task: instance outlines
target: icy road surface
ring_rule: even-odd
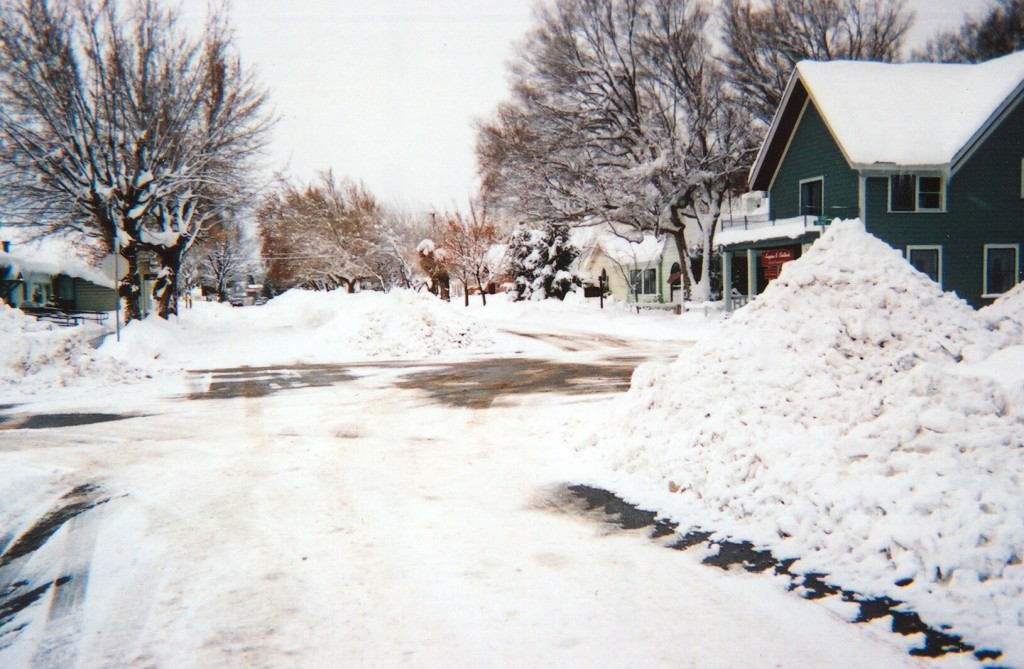
[[[885,667],[940,666],[910,657],[884,624],[850,625],[841,604],[805,601],[784,592],[786,582],[774,576],[702,567],[700,551],[669,551],[646,538],[552,508],[548,498],[552,488],[574,480],[572,436],[625,386],[637,361],[650,354],[613,343],[600,352],[567,353],[556,360],[511,358],[491,364],[484,358],[455,363],[350,365],[196,373],[191,397],[136,401],[114,411],[101,395],[90,400],[90,421],[26,417],[15,406],[0,410],[0,480],[14,506],[0,510],[2,546],[22,535],[20,553],[0,562],[0,580],[11,596],[0,611],[0,667],[83,667]],[[671,349],[663,343],[652,350],[660,358]]]

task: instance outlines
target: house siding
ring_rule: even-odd
[[[858,175],[849,166],[843,154],[813,103],[809,101],[794,131],[788,150],[785,154],[770,188],[770,216],[776,220],[800,216],[800,183],[805,180],[823,176],[823,212],[831,218],[852,218],[859,214],[858,191]]]
[[[82,279],[74,279],[75,309],[85,311],[110,311],[116,309],[116,303],[117,297],[114,289],[98,285]]]
[[[976,308],[992,302],[982,297],[983,286],[984,248],[985,244],[1014,244],[1024,247],[1024,200],[1022,196],[1022,160],[1024,156],[1024,104],[1019,104],[986,139],[946,184],[946,211],[942,213],[888,213],[888,178],[874,177],[867,179],[867,211],[865,223],[869,231],[905,254],[908,245],[942,245],[943,289],[954,292]]]

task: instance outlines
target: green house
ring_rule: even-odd
[[[1021,247],[1024,242],[1024,73],[1024,51],[980,64],[893,64],[870,62],[800,62],[793,75],[748,179],[750,191],[765,193],[767,206],[749,214],[734,211],[723,217],[717,238],[733,288],[726,298],[744,300],[761,292],[787,261],[799,257],[832,219],[860,217],[868,231],[902,252],[912,265],[977,308],[988,303],[1021,281]]]

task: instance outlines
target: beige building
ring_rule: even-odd
[[[585,278],[589,286],[595,287],[599,286],[603,275],[606,294],[620,301],[636,303],[676,303],[680,301],[680,276],[681,265],[674,239],[668,235],[655,236],[651,233],[616,234],[608,225],[585,230],[587,239],[576,240],[582,251],[579,261],[580,272]]]

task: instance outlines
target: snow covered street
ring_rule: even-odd
[[[676,316],[575,300],[513,303],[499,297],[470,309],[411,292],[343,294],[291,291],[257,308],[198,303],[170,323],[153,318],[131,324],[117,340],[94,327],[54,329],[6,307],[0,313],[0,512],[0,667],[391,667],[1009,667],[1022,666],[1021,480],[1024,371],[1019,289],[977,313],[930,282],[855,224],[838,224],[755,302],[727,319],[711,306]],[[615,499],[648,520],[637,524],[605,503]]]
[[[780,578],[702,567],[699,553],[668,551],[636,532],[624,532],[550,505],[551,490],[574,479],[575,458],[568,434],[602,411],[611,394],[578,392],[565,380],[499,395],[488,405],[461,406],[454,394],[432,396],[437,370],[472,370],[479,359],[441,365],[355,364],[333,372],[331,385],[267,391],[239,382],[240,396],[209,399],[145,398],[117,406],[134,417],[79,426],[4,431],[0,447],[8,491],[4,518],[25,521],[61,504],[60,497],[76,486],[94,486],[102,503],[75,516],[33,553],[0,568],[6,583],[28,578],[32,588],[58,582],[18,613],[0,636],[0,665],[13,667],[218,666],[622,667],[629,666],[718,667],[922,666],[881,625],[853,626],[831,607],[786,594]],[[622,347],[559,354],[528,370],[579,364],[570,377],[622,389]],[[212,375],[192,375],[189,384],[213,388]],[[106,401],[95,396],[82,402],[97,411]]]

